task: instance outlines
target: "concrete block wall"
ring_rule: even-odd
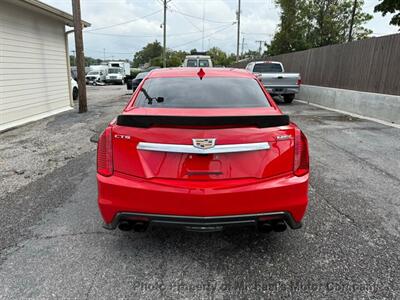
[[[400,96],[365,92],[317,86],[307,85],[302,85],[299,93],[295,98],[323,106],[356,114],[385,121],[391,123],[400,124]]]

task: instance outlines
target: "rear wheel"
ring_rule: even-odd
[[[284,96],[283,94],[284,102],[287,103],[292,103],[295,97],[295,94],[285,94]]]

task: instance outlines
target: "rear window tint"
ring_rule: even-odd
[[[142,79],[149,73],[147,72],[141,72],[143,73],[138,73],[135,78],[136,79]]]
[[[191,59],[187,60],[187,67],[197,67],[197,60],[195,59]]]
[[[200,59],[199,62],[199,67],[209,67],[209,61],[206,59]]]
[[[146,97],[146,93],[141,90],[135,102],[135,107],[155,107],[178,108],[220,108],[253,107],[265,107],[270,106],[268,101],[262,89],[255,79],[249,78],[205,77],[201,80],[197,77],[177,77],[173,78],[151,78],[146,80],[142,88],[146,91],[151,100]]]
[[[259,64],[255,64],[253,70],[253,72],[264,73],[278,73],[283,71],[281,65],[276,63],[261,63]]]

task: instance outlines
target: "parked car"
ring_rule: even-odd
[[[127,89],[131,90],[134,92],[144,78],[151,70],[159,68],[160,67],[152,67],[148,68],[144,71],[139,73],[134,77],[136,78],[131,79],[130,82],[127,82]]]
[[[290,103],[295,99],[295,94],[299,92],[301,81],[300,74],[296,73],[285,73],[283,65],[281,62],[271,61],[258,61],[249,63],[246,67],[247,70],[258,75],[259,78],[271,96],[282,95],[284,99],[285,103]]]
[[[97,70],[94,71],[89,71],[87,75],[85,76],[87,85],[88,84],[92,84],[95,85],[100,84],[104,82],[106,78],[106,74],[105,71]]]
[[[182,65],[184,67],[213,67],[213,64],[210,56],[206,55],[187,55]]]
[[[76,81],[74,80],[76,79],[71,78],[71,92],[73,100],[77,100],[79,95],[78,89],[78,85]]]
[[[143,79],[149,72],[142,72],[138,74],[137,74],[135,78],[132,81],[132,91],[135,91],[136,89],[139,85]]]
[[[255,75],[238,69],[171,68],[154,70],[147,75],[122,113],[110,123],[98,139],[97,158],[98,204],[107,229],[144,231],[150,225],[180,226],[189,231],[217,231],[229,226],[255,226],[262,232],[285,230],[288,224],[293,229],[299,228],[308,202],[309,161],[307,139],[300,129],[284,115],[263,87]]]

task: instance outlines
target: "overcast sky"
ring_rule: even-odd
[[[163,19],[162,0],[81,0],[82,18],[93,25],[84,31],[85,55],[97,58],[103,58],[105,52],[106,59],[128,58],[132,59],[132,54],[156,39],[162,42],[162,31],[161,24]],[[206,50],[210,47],[216,46],[228,52],[236,53],[236,25],[232,23],[236,21],[237,0],[171,0],[168,5],[167,22],[167,47],[178,50],[202,49]],[[265,40],[269,42],[277,27],[279,20],[279,9],[275,5],[273,0],[242,0],[241,31],[244,38],[244,50],[250,49],[255,50],[259,48],[255,40]],[[366,27],[370,28],[376,36],[384,35],[398,32],[398,28],[389,25],[390,16],[383,17],[379,14],[373,14],[373,9],[378,0],[365,0],[364,10],[374,15],[374,19],[368,23]],[[70,13],[72,9],[70,0],[41,0],[46,3]],[[121,25],[108,28],[101,28],[120,23],[126,23]],[[70,39],[70,50],[74,49],[73,39]],[[204,40],[203,37],[203,23],[204,25]]]

